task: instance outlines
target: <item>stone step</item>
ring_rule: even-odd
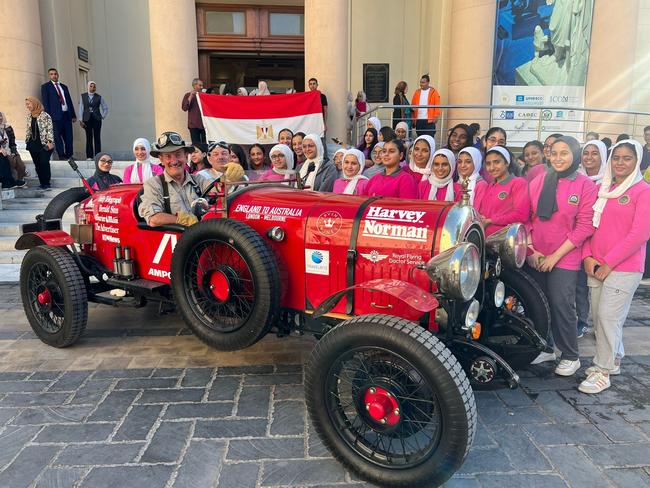
[[[66,189],[68,188],[82,186],[81,180],[77,177],[52,177],[50,183],[53,188],[61,188]],[[26,180],[29,187],[32,188],[37,188],[39,185],[39,180],[35,177],[31,177]]]
[[[0,264],[0,283],[16,283],[19,281],[20,269],[20,264]]]
[[[14,250],[10,251],[6,251],[0,252],[0,264],[20,264],[23,258],[27,251],[25,250]]]
[[[15,244],[17,237],[13,236],[0,236],[0,254],[5,251],[11,251],[15,250]]]
[[[45,209],[51,200],[50,198],[14,198],[14,199],[3,200],[3,211],[18,210],[32,210],[40,212]],[[0,220],[2,220],[3,213],[0,213]]]
[[[0,224],[11,223],[15,222],[20,223],[34,222],[37,214],[42,213],[42,210],[26,209],[15,209],[9,211],[0,213]],[[63,220],[64,222],[69,221],[74,221],[74,212],[72,207],[66,211]]]

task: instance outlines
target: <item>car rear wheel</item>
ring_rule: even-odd
[[[279,274],[275,257],[260,235],[244,223],[225,219],[210,219],[194,225],[184,232],[174,251],[172,259],[172,286],[178,307],[188,325],[199,338],[212,347],[222,350],[238,350],[252,345],[264,336],[275,321],[279,310],[280,295]]]
[[[66,347],[76,342],[86,328],[88,309],[86,288],[83,277],[76,263],[70,254],[62,248],[47,246],[38,246],[29,250],[23,260],[20,273],[20,286],[23,305],[27,318],[34,332],[45,343],[58,348]]]
[[[307,365],[306,386],[306,402],[313,425],[324,445],[344,466],[366,480],[384,486],[440,486],[462,465],[472,443],[477,423],[476,406],[470,384],[461,366],[449,350],[430,332],[407,320],[385,315],[366,315],[345,321],[327,333],[317,344]]]

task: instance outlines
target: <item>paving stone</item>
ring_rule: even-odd
[[[296,399],[303,400],[305,394],[303,385],[277,385],[274,389],[274,400],[279,400]]]
[[[210,418],[219,418],[231,416],[234,406],[234,402],[221,402],[217,403],[183,404],[173,404],[169,405],[164,417],[165,420],[174,419],[197,418],[209,419]]]
[[[634,444],[619,444],[594,447],[590,446],[586,446],[583,448],[585,452],[594,462],[600,466],[609,467],[622,467],[645,466],[650,466],[650,443],[636,443]]]
[[[229,464],[227,463],[223,465],[219,479],[218,488],[255,488],[259,476],[260,464],[254,463],[247,463]]]
[[[618,404],[629,403],[629,399],[626,394],[613,388],[610,388],[596,395],[591,395],[582,393],[576,390],[567,390],[558,392],[573,405],[605,404]]]
[[[546,425],[529,425],[524,427],[526,431],[530,434],[534,442],[539,445],[592,444],[590,445],[609,444],[608,440],[594,425],[588,424],[548,424]]]
[[[451,477],[443,486],[442,484],[443,488],[482,488],[479,482],[476,478],[458,477]]]
[[[236,415],[242,417],[268,417],[269,404],[271,392],[271,388],[268,386],[252,386],[243,388],[239,398]]]
[[[93,410],[94,406],[85,405],[80,406],[37,407],[24,409],[18,416],[11,421],[11,425],[37,425],[57,423],[80,422]]]
[[[31,485],[41,472],[51,461],[56,455],[61,448],[58,446],[27,446],[5,470],[0,475],[0,486],[6,487],[17,488],[27,487]]]
[[[478,475],[478,480],[480,483],[481,488],[525,487],[544,488],[566,488],[568,485],[558,475],[552,474],[513,474],[511,475]]]
[[[63,403],[70,395],[69,393],[8,393],[0,401],[0,407],[18,407],[41,406],[57,406]]]
[[[572,446],[558,446],[544,449],[545,453],[555,468],[566,481],[571,488],[611,488],[611,486],[603,477],[597,467],[593,464],[589,460],[578,447]],[[601,449],[601,445],[595,449]]]
[[[183,368],[158,368],[153,372],[151,376],[152,378],[165,377],[179,377],[183,374],[184,370]]]
[[[130,411],[112,440],[118,441],[127,440],[145,440],[149,432],[155,423],[163,407],[162,405],[135,405]]]
[[[331,457],[330,453],[321,441],[314,429],[310,424],[308,424],[307,443],[307,453],[308,457]]]
[[[209,382],[214,372],[214,368],[188,368],[186,371],[181,384],[182,387],[205,387]]]
[[[292,374],[278,374],[268,375],[264,374],[260,375],[246,375],[245,380],[245,386],[251,386],[279,385],[281,384],[303,384],[303,377],[302,373],[294,373]]]
[[[35,487],[36,488],[65,488],[74,486],[85,474],[88,470],[88,468],[47,468],[41,475]]]
[[[610,439],[615,442],[637,442],[646,440],[644,434],[633,424],[629,423],[620,415],[609,406],[599,405],[587,405],[579,407],[595,426]]]
[[[291,460],[287,461],[272,461],[263,463],[263,473],[261,481],[262,486],[286,485],[295,486],[323,483],[333,483],[345,481],[345,472],[340,464],[333,460]]]
[[[211,386],[208,396],[208,400],[211,401],[226,400],[233,401],[242,381],[242,376],[224,377],[217,376]]]
[[[86,423],[75,425],[47,425],[41,430],[33,442],[38,443],[61,443],[82,442],[103,441],[107,440],[109,436],[115,428],[115,424],[109,423]]]
[[[496,392],[497,396],[507,405],[512,407],[525,406],[529,406],[533,404],[533,400],[527,395],[523,389],[519,388],[513,390],[507,389]]]
[[[23,447],[23,446],[34,438],[40,429],[38,426],[8,426],[5,430],[0,433],[0,466],[5,466]]]
[[[205,438],[209,439],[222,438],[257,437],[262,437],[266,435],[266,428],[269,420],[264,419],[252,419],[250,420],[226,420],[204,421],[197,421],[194,434],[194,438]]]
[[[24,380],[28,378],[32,373],[30,372],[0,372],[0,381],[15,381]]]
[[[483,406],[478,408],[479,415],[484,423],[489,426],[493,424],[513,424],[517,425],[543,423],[549,422],[550,420],[540,407],[536,406],[524,407],[504,407],[502,403],[493,402],[488,406],[484,402]]]
[[[136,378],[134,379],[122,379],[118,381],[114,390],[137,389],[175,388],[178,378]]]
[[[604,471],[610,480],[619,488],[628,488],[635,487],[633,488],[650,487],[650,475],[642,469],[636,468],[619,468],[615,469],[608,469]]]
[[[126,413],[130,405],[135,399],[139,392],[132,390],[125,390],[123,391],[112,391],[89,417],[87,421],[116,421],[121,419]]]
[[[273,459],[300,458],[304,456],[304,442],[302,438],[296,439],[273,439],[268,438],[264,439],[230,440],[226,459],[238,461],[254,461],[262,459]]]
[[[138,404],[157,403],[170,403],[193,402],[200,402],[206,390],[202,388],[182,388],[180,389],[145,390],[144,390],[142,395],[138,400]]]
[[[270,430],[271,435],[302,435],[305,431],[305,420],[306,408],[304,402],[300,401],[278,401],[273,404],[273,409],[272,420]]]
[[[541,407],[545,414],[557,423],[562,423],[566,422],[573,423],[588,423],[587,418],[583,415],[578,410],[555,391],[542,391],[535,395],[535,404]]]
[[[50,382],[50,383],[59,377],[63,373],[60,371],[37,371],[31,375],[28,379],[28,381],[32,381],[43,380]]]
[[[97,370],[93,376],[93,379],[103,379],[126,378],[146,378],[151,376],[153,369],[142,369],[138,368],[136,369],[115,369]]]
[[[486,449],[471,449],[464,463],[457,472],[459,474],[471,474],[495,472],[504,472],[513,471],[514,467],[502,449],[498,448],[490,448]]]
[[[162,422],[156,431],[149,445],[142,456],[141,462],[155,463],[164,462],[176,462],[188,441],[191,426],[191,422]]]
[[[217,374],[221,376],[231,375],[254,374],[270,374],[274,372],[274,365],[245,365],[243,366],[229,366],[221,367],[217,368]]]
[[[551,466],[536,446],[531,441],[521,426],[513,426],[509,425],[493,429],[495,439],[498,439],[499,445],[505,452],[513,466],[519,471],[542,471],[549,470]]]
[[[56,465],[72,466],[87,466],[123,464],[133,462],[137,456],[144,443],[139,442],[127,444],[125,443],[70,445],[66,446],[60,454],[55,462]]]
[[[81,386],[86,379],[94,372],[91,371],[67,371],[47,390],[52,392],[59,391],[74,391]]]
[[[22,410],[19,408],[1,408],[0,411],[0,426],[4,424],[8,421],[14,417],[16,417]],[[10,423],[15,424],[13,421]]]
[[[225,444],[222,442],[207,440],[192,440],[188,447],[183,461],[173,486],[175,488],[183,488],[210,487],[214,485],[222,469],[222,462],[225,449]],[[241,483],[238,487],[244,487]]]
[[[79,388],[69,403],[74,404],[95,404],[99,402],[102,397],[106,394],[112,383],[112,380],[101,380],[99,381],[90,381]]]
[[[83,482],[81,488],[113,488],[117,487],[122,488],[164,488],[174,469],[173,466],[157,465],[155,466],[135,466],[103,467],[93,468]]]
[[[634,423],[639,422],[650,422],[650,409],[648,406],[644,406],[640,407],[635,405],[617,405],[612,408],[617,412],[620,413],[626,421]]]
[[[483,422],[479,420],[477,430],[474,441],[473,447],[497,447],[498,445],[494,438]]]
[[[303,373],[303,365],[301,364],[280,364],[275,366],[275,373]]]

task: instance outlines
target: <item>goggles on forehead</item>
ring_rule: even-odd
[[[224,148],[222,149],[230,150],[229,144],[224,141],[220,141],[218,142],[211,142],[208,148],[208,152],[210,152],[217,147]]]
[[[185,144],[184,140],[182,139],[181,135],[175,132],[165,132],[160,135],[157,141],[158,148],[162,148],[170,144],[177,146],[184,146]]]

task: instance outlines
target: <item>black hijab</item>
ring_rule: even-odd
[[[571,150],[573,159],[570,167],[559,173],[551,166],[547,169],[541,193],[538,200],[537,211],[537,216],[542,220],[549,220],[558,209],[557,204],[557,187],[559,179],[569,177],[578,170],[581,160],[581,148],[579,142],[574,138],[570,136],[561,136],[552,144],[554,145],[559,142],[563,142],[567,144]]]
[[[92,188],[95,184],[99,190],[105,190],[111,185],[122,183],[122,179],[115,175],[110,174],[110,172],[100,170],[99,165],[99,160],[104,156],[109,156],[111,155],[105,152],[101,152],[96,154],[94,159],[95,163],[95,171],[92,177],[88,178],[88,183]]]

